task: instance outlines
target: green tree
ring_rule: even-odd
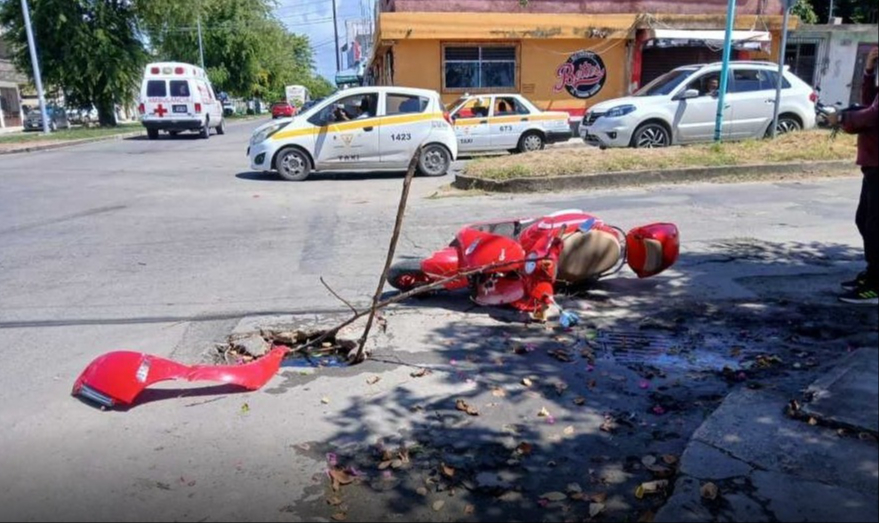
[[[861,23],[865,24],[876,23],[879,19],[879,0],[833,0],[834,7],[833,16],[842,18],[845,23]],[[830,2],[826,0],[817,1],[811,0],[810,1],[818,17],[819,23],[827,23],[830,14],[829,12]]]
[[[803,23],[808,24],[816,24],[818,21],[818,17],[810,1],[811,0],[798,0],[792,9],[792,13],[798,16]]]
[[[313,73],[311,80],[304,84],[308,89],[314,99],[324,98],[332,94],[336,91],[336,86],[331,82],[322,76]]]
[[[143,44],[139,36],[134,7],[129,0],[29,0],[32,24],[44,83],[58,88],[64,93],[68,106],[83,107],[94,105],[98,112],[101,125],[116,126],[115,104],[129,102],[142,75],[142,67],[146,57]],[[32,77],[32,69],[21,5],[18,0],[0,0],[0,22],[8,31],[6,36],[12,48],[13,59],[17,67]]]
[[[308,37],[289,33],[285,26],[271,13],[276,3],[272,0],[195,0],[187,2],[176,0],[140,0],[139,9],[152,51],[157,59],[198,63],[199,55],[197,25],[200,18],[202,26],[205,65],[212,82],[219,89],[241,97],[258,97],[271,100],[284,98],[284,86],[295,84],[308,85],[315,82],[313,54]],[[326,86],[316,84],[320,90]]]

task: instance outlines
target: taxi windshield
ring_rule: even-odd
[[[461,97],[451,103],[446,105],[446,110],[451,113],[452,112],[460,106],[464,104],[468,98],[469,97]]]

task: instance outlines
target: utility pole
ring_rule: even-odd
[[[729,72],[729,67],[732,50],[732,35],[734,27],[736,0],[728,0],[727,21],[721,74],[715,126],[714,141],[719,143],[722,139],[723,131],[724,110],[726,110],[725,97],[728,88]]]
[[[49,124],[44,94],[36,49],[35,41],[32,30],[28,4],[26,0],[21,0],[22,8],[29,47],[30,54],[34,71],[34,77],[37,89],[44,134],[49,134]]]
[[[336,60],[337,72],[341,71],[340,52],[338,27],[337,14],[336,0],[332,0],[333,19],[335,40],[335,45],[334,52]]]
[[[197,24],[199,45],[200,61],[201,68],[203,69],[205,68],[203,43],[201,21],[201,17],[199,13]]]
[[[777,136],[778,130],[778,123],[780,108],[780,101],[784,78],[784,67],[786,59],[786,49],[788,34],[788,26],[791,10],[796,0],[783,0],[785,10],[784,14],[781,46],[779,54],[778,70],[778,74],[774,104],[773,120],[771,130],[771,135],[774,140]]]

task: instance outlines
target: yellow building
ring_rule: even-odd
[[[376,30],[376,45],[369,71],[372,83],[434,89],[449,103],[464,93],[514,92],[523,94],[544,109],[568,111],[574,120],[595,103],[626,95],[665,72],[681,65],[719,61],[721,57],[720,45],[724,37],[725,14],[595,14],[547,12],[496,12],[480,11],[458,12],[414,11],[434,5],[433,9],[442,9],[443,2],[385,1],[380,5]],[[735,24],[736,59],[773,59],[777,57],[783,21],[780,8],[775,15],[745,14],[737,16]],[[474,6],[484,9],[498,6],[490,2],[474,0]],[[797,19],[793,16],[790,28],[796,27]],[[717,0],[705,0],[705,4],[717,4]]]

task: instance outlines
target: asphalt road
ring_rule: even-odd
[[[247,316],[298,314],[307,317],[344,308],[319,285],[321,275],[341,294],[361,304],[372,294],[387,249],[403,173],[319,175],[300,184],[249,171],[244,149],[254,122],[230,127],[225,137],[110,141],[54,151],[0,157],[0,482],[0,520],[78,520],[206,519],[297,520],[309,514],[300,504],[316,497],[311,475],[322,466],[289,453],[292,445],[333,437],[332,421],[313,419],[328,408],[317,400],[340,386],[331,380],[319,379],[295,396],[263,393],[200,398],[164,398],[125,412],[99,412],[68,396],[75,377],[94,357],[111,350],[127,348],[196,362]],[[431,197],[452,179],[417,178],[398,254],[418,256],[446,243],[460,225],[474,220],[531,215],[562,208],[583,208],[625,228],[653,221],[673,221],[681,226],[686,251],[680,268],[647,287],[626,279],[634,294],[666,293],[704,299],[759,299],[759,292],[732,283],[733,276],[751,276],[809,266],[817,259],[841,278],[856,269],[857,235],[852,220],[860,180],[852,179],[729,185],[700,185],[552,195]],[[723,263],[724,245],[745,241],[769,247],[751,255],[765,264],[729,267],[729,274],[692,270],[714,255]],[[419,330],[419,320],[399,324],[396,340],[428,348],[441,340]],[[438,319],[425,307],[423,321],[441,331],[435,322],[466,320],[466,316]],[[243,402],[249,402],[250,415],[240,413]]]

